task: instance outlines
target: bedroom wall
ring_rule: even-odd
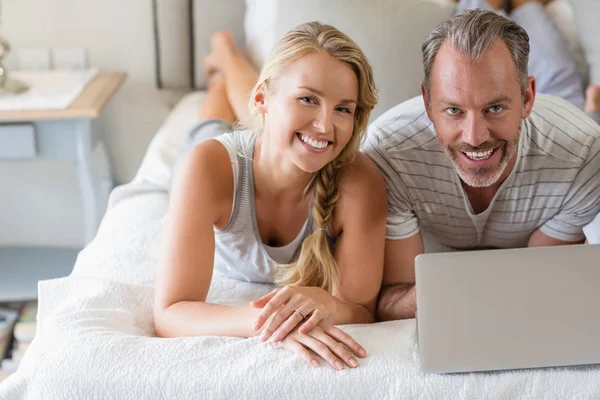
[[[117,95],[113,98],[95,123],[95,127],[104,133],[111,163],[117,183],[124,183],[132,178],[149,141],[169,111],[155,89],[154,56],[152,22],[152,2],[147,0],[3,0],[0,33],[9,39],[13,49],[24,48],[87,47],[89,64],[101,69],[122,70],[128,73],[126,81]],[[12,163],[0,162],[0,246],[12,244],[22,245],[77,246],[82,243],[82,214],[75,171],[71,164],[62,162],[45,163]]]

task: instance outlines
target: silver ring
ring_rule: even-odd
[[[307,317],[302,313],[303,312],[298,309],[300,308],[296,308],[294,311],[299,313],[304,321],[305,318]]]

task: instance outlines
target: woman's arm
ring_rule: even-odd
[[[340,233],[336,243],[335,256],[339,269],[340,285],[331,295],[321,288],[307,287],[288,287],[277,290],[252,303],[254,307],[263,308],[254,328],[259,330],[271,315],[273,319],[266,326],[261,337],[265,341],[272,335],[275,342],[282,340],[293,328],[304,321],[304,316],[294,311],[298,307],[306,315],[311,314],[310,318],[299,328],[300,332],[307,332],[323,319],[335,324],[366,323],[373,322],[376,303],[382,280],[387,210],[387,192],[384,180],[377,166],[365,154],[359,153],[354,161],[340,176],[339,187],[340,197],[334,214],[332,230]]]
[[[333,294],[339,300],[332,318],[334,324],[373,322],[378,294],[382,284],[387,214],[387,189],[381,172],[374,162],[361,152],[340,179],[340,200],[335,212],[334,224],[338,220],[342,231],[336,243],[335,255],[340,273],[340,284]]]
[[[233,174],[228,154],[223,145],[214,140],[209,140],[194,147],[182,160],[176,172],[172,187],[166,224],[164,229],[157,273],[154,312],[156,333],[163,337],[214,335],[247,337],[257,334],[250,328],[259,312],[251,307],[231,307],[205,303],[212,277],[215,247],[213,226],[225,226],[230,216],[233,196]]]

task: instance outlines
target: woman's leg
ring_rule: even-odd
[[[213,73],[208,83],[206,94],[200,106],[199,113],[199,117],[201,121],[206,120],[214,120],[214,119],[226,121],[233,124],[236,120],[236,117],[230,103],[228,98],[225,79],[221,73]]]
[[[224,133],[232,132],[236,118],[228,99],[224,79],[220,73],[214,73],[208,83],[206,94],[200,106],[198,115],[199,121],[188,133],[180,152],[179,159],[192,148],[196,145],[206,140],[212,139]]]
[[[236,118],[227,97],[224,78],[218,73],[214,73],[208,83],[206,94],[201,103],[198,114],[199,122],[192,127],[187,133],[174,164],[173,169],[176,170],[184,155],[191,149],[198,144],[206,140],[212,139],[222,134],[233,131],[233,124]]]
[[[249,113],[248,104],[251,92],[257,81],[258,77],[258,73],[250,63],[244,56],[242,50],[237,47],[231,35],[227,32],[216,32],[211,39],[212,52],[205,59],[205,72],[210,75],[216,71],[220,72],[224,78],[227,97],[237,119],[242,121],[246,119]]]

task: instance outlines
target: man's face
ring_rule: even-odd
[[[529,78],[525,98],[522,97],[518,73],[507,46],[500,42],[491,47],[480,61],[474,62],[466,55],[461,54],[455,50],[446,42],[441,46],[434,63],[430,79],[430,96],[429,101],[423,90],[428,115],[434,124],[439,141],[452,161],[460,177],[466,185],[473,187],[489,187],[504,180],[511,171],[507,167],[516,156],[522,118],[529,116],[535,97],[535,78]]]

